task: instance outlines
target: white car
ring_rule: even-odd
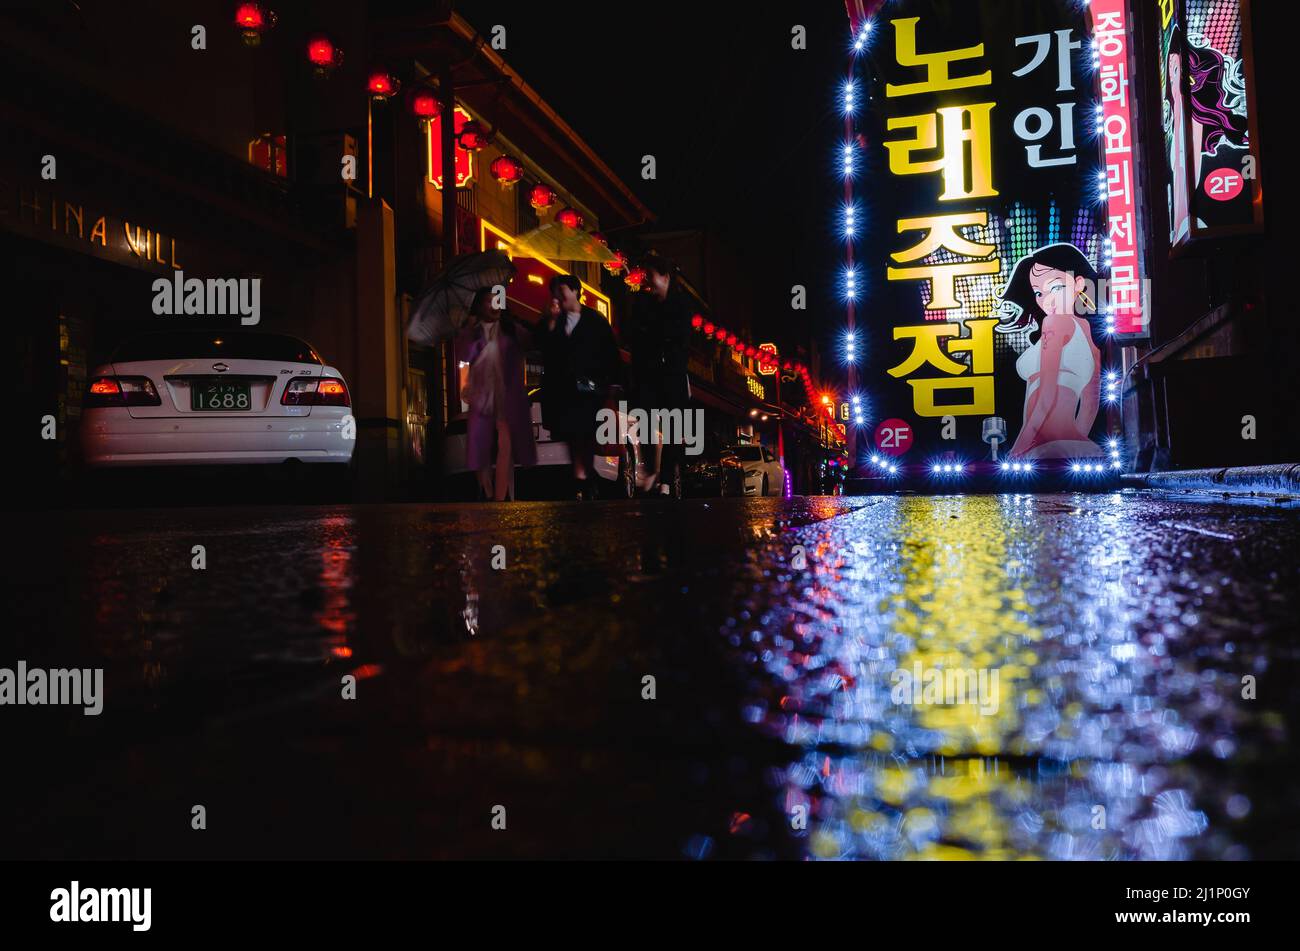
[[[731,447],[726,451],[733,454],[740,463],[744,472],[743,494],[747,496],[783,496],[785,486],[785,471],[771,450],[764,446],[754,445],[739,445]]]
[[[338,370],[325,364],[310,346],[294,337],[273,333],[178,331],[143,334],[121,344],[108,363],[94,368],[88,378],[81,425],[81,442],[85,464],[95,467],[237,464],[272,464],[295,460],[305,463],[348,464],[356,443],[349,388]]]

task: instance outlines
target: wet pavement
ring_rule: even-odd
[[[8,621],[0,667],[105,667],[104,714],[49,707],[2,708],[6,751],[0,855],[55,858],[363,857],[968,858],[1300,858],[1300,772],[1294,743],[1300,726],[1300,511],[1262,505],[1191,504],[1132,492],[1103,495],[898,497],[290,508],[262,507],[14,514],[6,578]],[[207,830],[191,829],[193,805],[206,807]],[[342,677],[356,676],[356,700],[343,699]],[[194,545],[204,546],[206,568],[192,568]]]

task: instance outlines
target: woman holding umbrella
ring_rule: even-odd
[[[537,459],[532,431],[530,403],[525,388],[525,354],[528,348],[527,333],[498,303],[500,288],[483,288],[476,293],[470,307],[472,343],[467,353],[469,367],[467,384],[461,397],[469,406],[467,433],[467,465],[476,472],[485,497],[497,501],[514,498],[514,466],[535,466]],[[494,441],[496,448],[495,474],[492,457]]]

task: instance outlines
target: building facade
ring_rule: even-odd
[[[1245,0],[1214,4],[1190,0],[1131,0],[1134,90],[1139,110],[1145,256],[1151,299],[1149,338],[1127,351],[1123,427],[1134,469],[1139,472],[1300,462],[1300,427],[1291,406],[1300,372],[1300,334],[1286,304],[1289,246],[1288,228],[1296,190],[1282,160],[1285,121],[1279,119],[1285,96],[1261,54],[1267,39],[1287,34],[1283,4]],[[1171,118],[1196,88],[1196,113],[1216,125],[1207,136],[1198,120],[1185,127]],[[1194,218],[1179,210],[1189,196]]]
[[[355,488],[359,498],[425,497],[434,490],[443,439],[460,414],[458,360],[453,342],[430,351],[406,344],[407,309],[451,254],[502,247],[567,206],[582,215],[584,230],[627,229],[650,220],[650,213],[567,123],[446,3],[173,3],[143,0],[126,13],[110,4],[13,3],[0,12],[0,269],[13,309],[5,330],[17,366],[5,384],[24,421],[19,449],[34,493],[57,496],[77,469],[76,434],[87,373],[129,335],[152,329],[238,327],[238,317],[155,316],[152,285],[158,277],[260,278],[259,330],[299,335],[347,377],[356,419]],[[526,319],[538,313],[549,274],[573,272],[583,280],[585,301],[614,321],[622,282],[593,263],[519,257],[510,307]],[[453,128],[477,122],[482,141],[453,140],[455,213],[443,214],[441,112],[443,102],[455,103]],[[522,177],[512,184],[489,171],[502,154],[516,159]],[[537,210],[527,198],[537,183],[553,189],[552,207]]]

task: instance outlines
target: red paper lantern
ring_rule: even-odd
[[[646,278],[646,269],[636,266],[629,269],[625,279],[626,285],[635,291],[639,291]]]
[[[490,173],[502,187],[511,188],[523,178],[524,169],[521,162],[512,156],[504,154],[494,159],[489,168]]]
[[[615,256],[613,260],[604,262],[603,267],[612,275],[617,274],[627,266],[628,260],[625,254],[619,251],[613,252]]]
[[[372,71],[367,83],[367,87],[373,99],[377,101],[386,101],[396,94],[400,86],[400,80],[383,70]]]
[[[411,100],[412,112],[423,122],[431,120],[440,114],[441,106],[436,96],[428,91],[419,91],[414,94]]]
[[[479,151],[489,143],[489,137],[483,128],[482,124],[475,120],[471,120],[463,125],[457,137],[457,143],[463,150],[473,152]]]
[[[694,329],[698,329],[702,327],[704,323],[704,318],[699,313],[692,315],[691,321],[691,325]]]
[[[712,337],[715,330],[715,325],[710,322],[706,322],[703,326],[703,331],[706,337]]]
[[[552,207],[559,197],[554,189],[545,184],[537,184],[530,190],[530,204],[536,211],[543,211]]]
[[[758,354],[758,349],[751,345],[745,348],[744,352],[747,357],[752,358],[756,358]]]
[[[566,207],[556,215],[556,221],[565,226],[574,229],[578,229],[582,227],[584,219],[579,212],[572,208]]]
[[[726,344],[731,347],[735,348],[738,342],[738,338],[733,334],[729,334],[725,339]]]
[[[235,10],[235,23],[241,32],[243,42],[250,47],[259,45],[263,33],[274,27],[276,20],[276,15],[273,11],[263,8],[259,3],[240,3]]]
[[[308,58],[314,68],[315,75],[322,77],[327,76],[343,62],[343,52],[335,46],[329,37],[321,34],[312,37],[308,42],[307,52]]]

